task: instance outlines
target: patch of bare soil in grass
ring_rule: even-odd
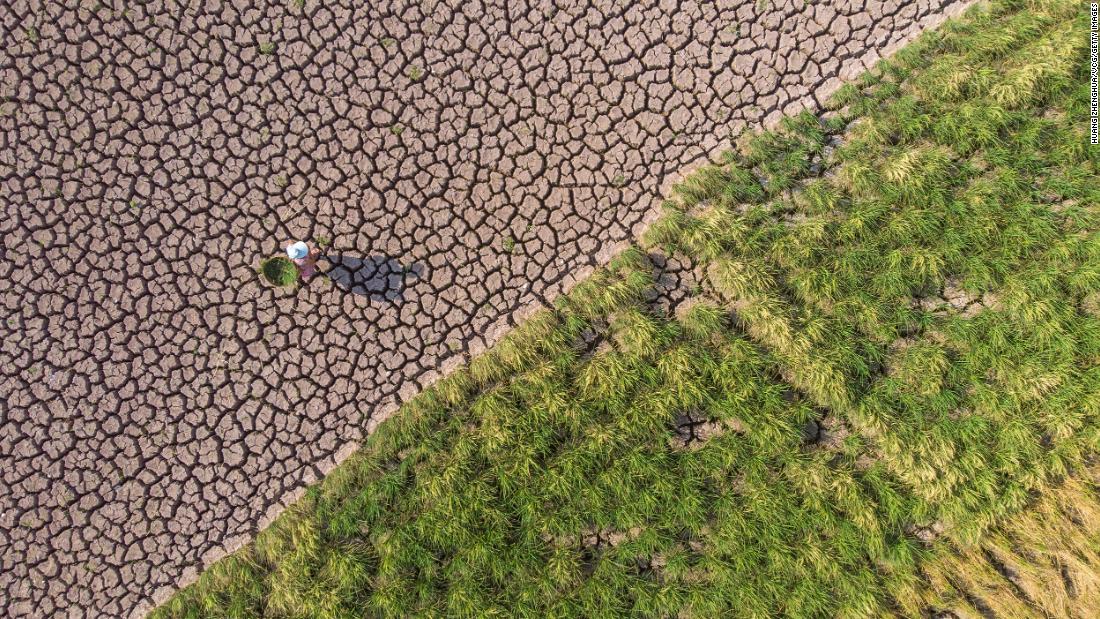
[[[953,277],[948,277],[938,294],[914,299],[914,307],[939,316],[950,314],[960,315],[966,318],[972,318],[987,309],[996,309],[1000,308],[999,299],[995,293],[974,294],[968,291],[963,287],[961,281]]]
[[[673,448],[694,450],[703,447],[707,441],[731,432],[738,433],[744,433],[745,429],[743,423],[737,419],[717,420],[706,417],[694,411],[689,411],[680,414],[673,422],[673,433],[668,442]]]

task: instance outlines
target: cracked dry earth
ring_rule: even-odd
[[[0,602],[9,617],[139,616],[196,576],[199,569],[241,544],[352,449],[375,423],[433,379],[500,336],[526,310],[544,303],[641,229],[675,175],[729,145],[729,134],[816,104],[841,83],[961,5],[950,0],[813,2],[561,2],[365,2],[304,0],[250,8],[222,2],[43,3],[17,0],[0,7],[0,164],[2,316],[0,363]],[[260,284],[254,268],[291,238],[331,239],[322,274],[297,291],[279,291]]]

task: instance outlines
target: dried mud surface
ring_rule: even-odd
[[[18,1],[0,6],[0,283],[0,396],[0,598],[8,616],[140,616],[227,551],[234,550],[351,450],[373,425],[438,375],[495,340],[530,308],[544,304],[641,229],[675,175],[727,146],[730,133],[809,106],[962,3],[945,0],[814,2],[789,1],[536,3],[291,1],[252,7],[221,2],[45,3]],[[263,286],[254,269],[290,238],[330,239],[322,274],[294,292]]]

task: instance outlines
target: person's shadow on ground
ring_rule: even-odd
[[[338,254],[329,254],[322,257],[331,265],[324,273],[337,287],[357,295],[369,297],[373,301],[399,302],[403,300],[405,287],[422,275],[423,265],[419,263],[403,264],[397,259],[382,255],[363,257]]]

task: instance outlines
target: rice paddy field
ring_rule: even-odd
[[[356,453],[244,549],[218,563],[153,614],[157,617],[875,617],[1096,617],[1100,610],[1100,340],[1100,149],[1088,146],[1088,14],[1080,1],[995,0],[926,35],[836,94],[826,112],[789,118],[773,131],[745,136],[736,152],[684,180],[644,239],[487,352],[422,394],[378,429]],[[704,280],[672,313],[656,302],[658,267],[667,258],[694,265]]]

